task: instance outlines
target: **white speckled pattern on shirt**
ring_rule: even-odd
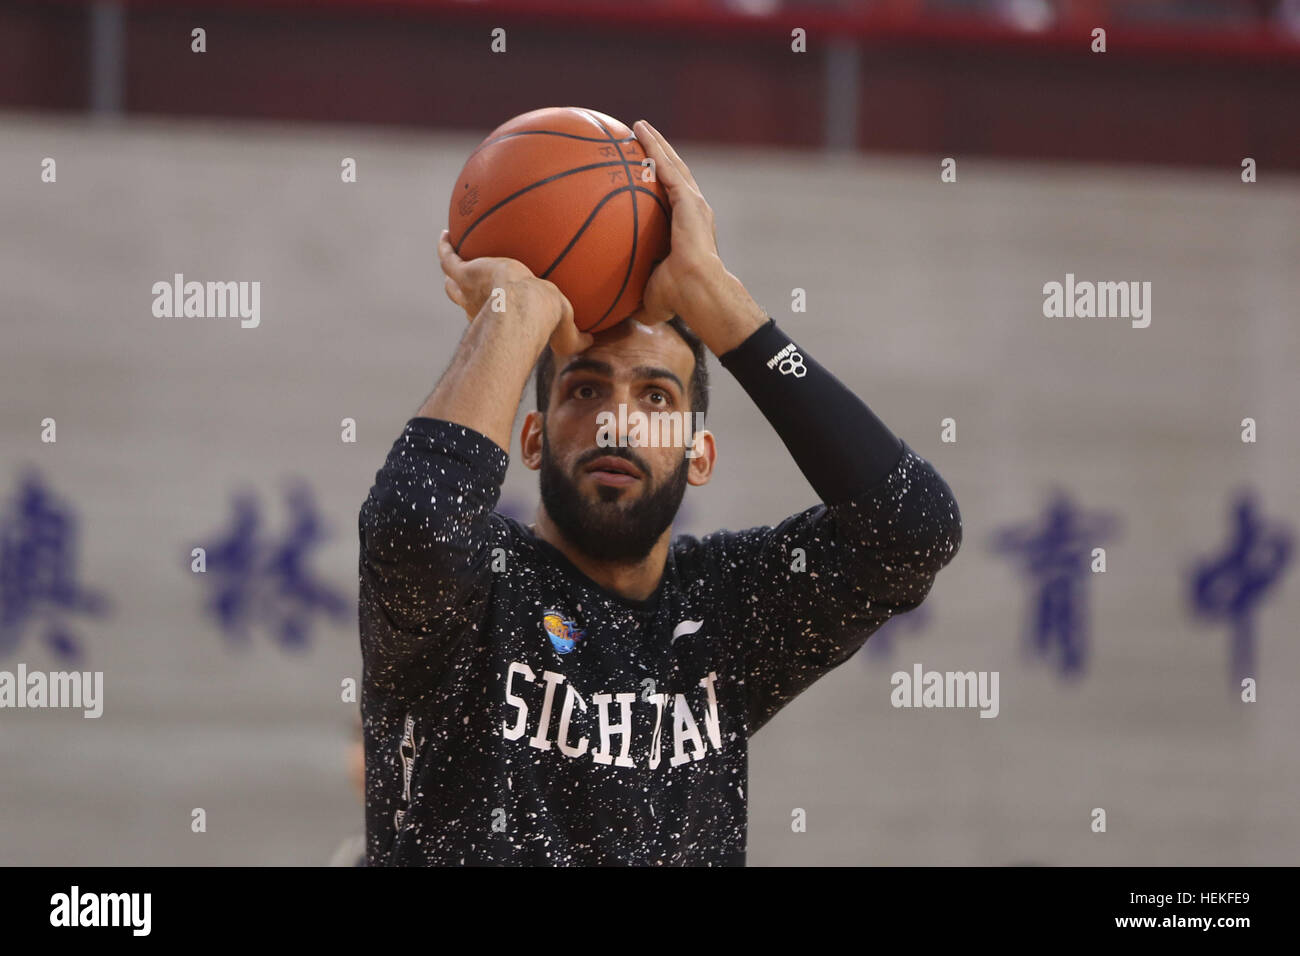
[[[364,666],[362,705],[366,745],[367,853],[370,865],[743,865],[745,856],[748,739],[790,700],[855,652],[893,613],[917,607],[960,544],[960,519],[951,491],[929,463],[906,447],[895,469],[871,491],[831,508],[819,505],[772,527],[675,539],[660,587],[648,602],[628,601],[597,586],[527,528],[494,512],[509,457],[478,432],[447,422],[416,417],[397,439],[360,513],[360,624]],[[583,633],[572,650],[560,654],[542,622],[549,610]],[[805,549],[807,570],[793,570],[795,548]]]

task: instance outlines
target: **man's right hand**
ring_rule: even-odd
[[[470,324],[443,376],[418,412],[418,416],[445,420],[465,426],[491,439],[508,454],[513,422],[525,383],[548,342],[557,354],[567,355],[582,351],[594,342],[592,335],[577,331],[570,302],[553,283],[536,277],[522,262],[502,257],[481,257],[465,261],[454,251],[444,229],[439,242],[439,258],[447,277],[446,294],[470,316]]]
[[[438,251],[441,266],[447,277],[444,284],[448,297],[465,311],[471,323],[485,309],[493,306],[495,290],[502,289],[501,296],[528,303],[527,311],[530,317],[547,325],[551,347],[557,354],[566,355],[581,351],[590,346],[594,340],[590,334],[581,332],[575,326],[572,305],[555,284],[535,276],[527,266],[517,260],[504,257],[480,257],[466,261],[459,256],[450,243],[448,230],[444,229],[440,236]]]

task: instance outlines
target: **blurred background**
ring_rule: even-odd
[[[1295,0],[996,0],[516,2],[0,2],[0,669],[103,671],[104,716],[88,721],[79,710],[0,710],[0,864],[325,864],[351,861],[361,829],[357,711],[346,684],[361,677],[356,618],[357,511],[389,447],[441,374],[465,324],[444,293],[433,249],[460,166],[484,135],[511,116],[543,106],[576,105],[654,123],[685,157],[715,211],[723,260],[796,341],[839,375],[951,484],[963,512],[965,543],[920,610],[896,619],[753,738],[750,765],[750,864],[1295,864],[1300,846],[1300,655],[1294,537],[1300,518],[1300,320],[1300,3]],[[688,493],[677,529],[690,533],[774,523],[816,500],[777,438],[717,362],[710,424],[721,446],[716,480]],[[1000,672],[1000,711],[892,708],[890,674],[923,669]],[[180,273],[193,280],[261,282],[260,320],[155,318],[153,284]],[[1077,280],[1151,283],[1151,321],[1044,317],[1044,284]],[[513,463],[500,509],[531,517],[537,479]]]

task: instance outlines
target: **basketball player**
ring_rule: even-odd
[[[439,249],[448,295],[470,315],[470,325],[440,382],[393,446],[360,512],[360,605],[367,798],[367,852],[369,865],[465,864],[604,865],[741,865],[746,857],[748,740],[787,703],[853,654],[891,615],[917,608],[960,545],[958,505],[944,479],[765,314],[718,258],[712,214],[686,164],[654,129],[642,121],[634,127],[672,201],[671,252],[651,275],[640,313],[594,338],[575,329],[570,305],[557,288],[512,259],[459,259],[444,232]],[[707,483],[718,457],[713,435],[695,428],[683,447],[599,433],[599,414],[707,411],[706,345],[737,380],[769,421],[823,503],[770,527],[673,539],[670,527],[687,486]],[[520,433],[522,464],[539,473],[541,503],[527,526],[496,513],[518,400],[535,365],[537,400]],[[504,312],[488,303],[499,289]]]

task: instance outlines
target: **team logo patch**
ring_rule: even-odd
[[[544,628],[556,652],[563,655],[572,651],[584,636],[584,631],[578,628],[574,620],[566,618],[562,612],[547,609],[543,614],[542,620]]]

